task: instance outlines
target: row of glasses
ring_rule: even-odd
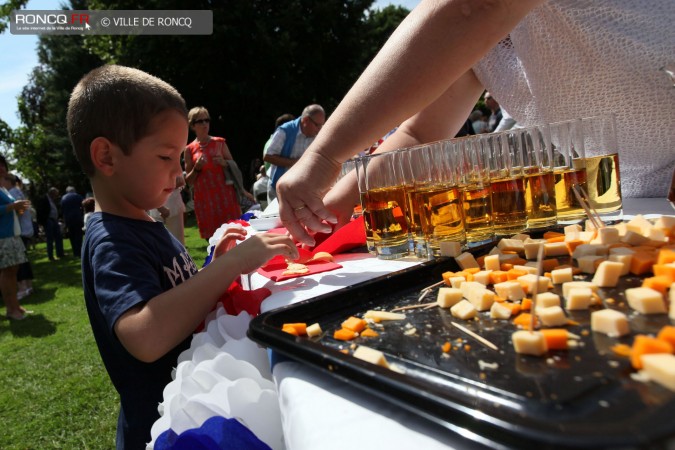
[[[367,235],[373,242],[375,251],[380,258],[389,259],[412,255],[422,258],[438,256],[443,242],[457,242],[463,247],[485,243],[497,236],[511,235],[527,230],[543,229],[562,223],[578,222],[585,215],[572,186],[580,186],[582,192],[587,192],[589,203],[600,213],[611,213],[621,209],[620,177],[613,115],[606,115],[541,125],[502,132],[441,141],[359,158],[355,162]],[[596,153],[604,149],[612,149],[613,153],[586,158],[586,148]]]

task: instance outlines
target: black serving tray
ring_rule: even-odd
[[[384,322],[376,338],[361,337],[347,343],[333,339],[333,332],[351,315],[361,316],[369,309],[389,310],[417,302],[421,289],[441,280],[442,272],[459,270],[454,258],[432,261],[260,315],[252,321],[248,333],[250,338],[294,359],[310,364],[448,428],[465,428],[500,446],[523,448],[675,448],[675,393],[655,383],[635,380],[629,360],[615,355],[610,348],[617,343],[630,344],[636,333],[655,333],[670,321],[666,315],[645,316],[629,311],[623,293],[626,288],[641,285],[640,277],[624,277],[616,289],[599,289],[600,297],[616,300],[608,306],[628,313],[633,333],[625,338],[613,339],[590,330],[590,311],[580,311],[568,316],[579,325],[568,326],[569,331],[581,337],[580,347],[564,351],[552,351],[545,357],[516,355],[510,338],[516,327],[509,321],[490,319],[487,312],[480,313],[477,321],[465,321],[453,318],[448,310],[438,308],[408,310],[404,321]],[[403,369],[402,373],[370,364],[350,356],[354,345],[366,345],[384,352],[388,361]],[[281,331],[282,324],[291,322],[319,323],[325,334],[318,338],[296,337]],[[451,325],[454,320],[496,344],[498,351],[490,349]],[[451,352],[444,355],[440,346],[447,341],[453,344]],[[437,291],[433,290],[423,302],[435,301]],[[409,336],[411,327],[417,330]]]

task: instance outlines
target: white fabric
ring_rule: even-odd
[[[611,112],[616,114],[623,197],[662,197],[666,195],[675,166],[675,90],[663,67],[675,63],[675,0],[552,0],[534,10],[519,23],[509,36],[487,54],[473,69],[478,78],[520,125],[526,126]],[[606,149],[607,154],[615,149]]]

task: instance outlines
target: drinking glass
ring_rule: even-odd
[[[618,149],[616,134],[615,116],[609,113],[581,119],[581,130],[586,157],[587,190],[591,206],[603,217],[621,218],[622,201]]]
[[[454,156],[455,168],[463,202],[464,222],[467,242],[470,247],[488,242],[494,238],[494,226],[492,216],[492,196],[487,159],[487,150],[483,143],[487,141],[484,135],[479,137],[460,139],[449,143],[449,150]]]
[[[466,238],[464,227],[462,201],[459,188],[455,176],[451,152],[446,149],[445,142],[440,141],[432,143],[411,151],[409,161],[411,170],[415,181],[412,193],[413,203],[419,216],[421,230],[426,240],[429,256],[440,256],[440,242],[458,242],[462,245],[466,245]]]
[[[516,150],[516,144],[512,135],[507,132],[495,133],[485,136],[484,144],[487,152],[490,169],[490,181],[492,193],[492,213],[495,235],[509,235],[524,231],[527,226],[527,213],[525,195],[525,185],[523,171],[522,153]]]
[[[586,190],[586,163],[580,119],[556,122],[549,125],[554,163],[555,192],[558,223],[563,224],[575,223],[584,218],[585,213],[572,188],[576,186]]]
[[[394,151],[364,156],[356,161],[358,183],[367,235],[371,233],[377,258],[386,259],[394,259],[403,257],[408,255],[408,226],[406,216],[406,209],[405,190],[399,160],[401,152]]]
[[[513,139],[516,150],[522,152],[524,178],[526,193],[525,197],[527,214],[527,229],[539,229],[557,225],[555,186],[553,167],[553,156],[551,146],[549,127],[544,125],[514,130],[509,132]]]
[[[407,215],[409,230],[409,241],[410,251],[416,256],[423,259],[428,259],[428,249],[426,239],[422,231],[419,210],[416,204],[415,189],[415,174],[412,169],[413,164],[411,160],[413,153],[426,146],[417,146],[403,149],[402,148],[399,160],[405,187],[407,205]]]

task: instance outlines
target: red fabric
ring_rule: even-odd
[[[203,155],[206,161],[194,182],[193,188],[195,213],[201,237],[208,240],[222,224],[241,216],[241,211],[234,185],[225,184],[225,177],[222,166],[213,161],[213,157],[221,154],[225,139],[213,136],[206,147],[202,148],[196,140],[187,145],[186,152],[186,158],[190,158],[193,164]]]
[[[258,273],[274,281],[282,281],[287,279],[299,277],[332,270],[343,267],[337,263],[320,261],[312,262],[308,261],[314,255],[319,252],[326,252],[335,255],[357,247],[365,245],[366,241],[365,230],[362,216],[357,219],[352,221],[332,234],[318,234],[314,237],[318,244],[313,249],[309,250],[299,248],[300,257],[297,261],[306,265],[310,272],[302,274],[281,275],[287,268],[287,263],[284,257],[278,256],[269,261],[266,265],[258,269]],[[267,231],[279,234],[286,234],[285,227]]]
[[[254,290],[244,290],[238,279],[230,285],[228,289],[220,298],[218,302],[222,304],[228,314],[233,315],[237,315],[244,311],[254,316],[260,315],[260,307],[262,302],[271,295],[271,291],[266,288],[261,288]],[[203,321],[195,332],[203,331],[205,325]],[[216,310],[218,304],[217,303],[212,310]]]

